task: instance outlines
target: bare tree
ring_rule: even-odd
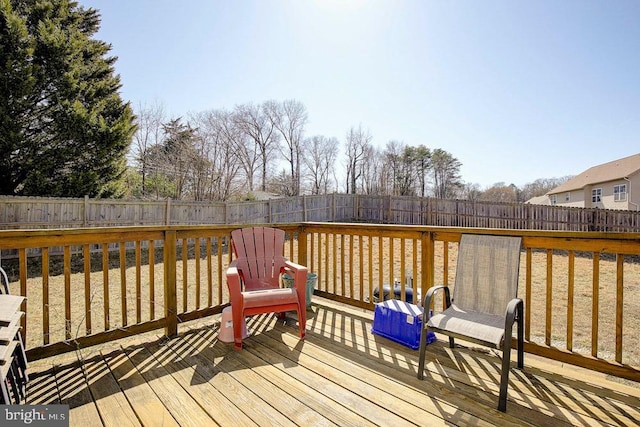
[[[162,123],[166,120],[163,104],[156,103],[148,106],[140,104],[136,116],[136,121],[137,129],[133,139],[133,143],[131,148],[134,161],[141,176],[141,196],[144,197],[148,195],[149,191],[147,184],[148,176],[150,172],[150,154],[152,147],[156,146],[162,141],[163,131]]]
[[[374,195],[386,195],[390,194],[390,184],[392,172],[384,160],[383,155],[380,151],[371,145],[365,147],[363,159],[361,163],[361,189],[363,194]]]
[[[268,191],[277,194],[284,195],[289,195],[292,191],[291,187],[292,183],[291,179],[286,169],[281,169],[280,172],[270,177],[267,187]]]
[[[308,118],[306,107],[301,102],[294,100],[286,100],[281,103],[274,101],[268,101],[263,104],[264,111],[273,125],[279,132],[284,143],[281,150],[285,160],[289,163],[291,184],[290,186],[291,196],[295,196],[300,195],[301,169],[301,154],[304,131]]]
[[[304,153],[302,156],[302,160],[307,172],[307,179],[310,183],[311,190],[311,194],[327,194],[329,191],[329,182],[331,171],[334,169],[338,150],[339,142],[335,137],[330,138],[320,135],[305,139],[303,144],[304,148]]]
[[[346,147],[347,162],[346,169],[346,194],[356,194],[357,190],[357,184],[363,172],[363,164],[367,150],[371,143],[372,137],[368,131],[363,130],[360,124],[357,129],[353,127],[347,132],[346,139],[347,144]]]
[[[236,153],[236,149],[244,135],[238,130],[233,121],[232,113],[225,110],[213,110],[195,115],[192,120],[198,124],[198,136],[203,146],[203,153],[208,160],[208,169],[206,173],[206,180],[203,180],[203,197],[207,199],[225,201],[237,193],[243,184],[237,180],[240,167],[240,160]]]
[[[415,167],[415,149],[397,141],[388,141],[384,154],[385,162],[391,175],[391,194],[396,195],[415,195],[415,189],[416,174]]]
[[[468,200],[480,200],[481,194],[482,196],[482,191],[479,184],[475,183],[464,183],[461,190],[461,198]]]
[[[566,177],[554,178],[544,178],[536,179],[534,182],[525,184],[522,189],[520,195],[520,200],[518,201],[524,202],[534,197],[544,195],[548,192],[572,178],[574,176],[564,176]]]
[[[211,170],[212,164],[209,158],[211,149],[211,146],[201,133],[198,128],[194,128],[193,147],[194,151],[192,161],[186,168],[188,176],[188,181],[189,191],[192,198],[197,201],[201,201],[206,199],[208,190],[210,186]]]
[[[514,184],[508,185],[503,182],[499,182],[494,184],[493,186],[483,191],[480,196],[479,200],[483,201],[500,202],[517,202],[518,192],[517,188]]]
[[[239,156],[247,176],[249,191],[254,191],[254,173],[261,168],[261,182],[260,189],[265,192],[268,176],[268,167],[269,163],[274,161],[272,153],[276,151],[279,145],[279,135],[274,125],[265,113],[263,108],[252,104],[238,105],[234,110],[234,119],[235,123],[242,132],[250,138],[242,140],[243,145],[237,147]]]

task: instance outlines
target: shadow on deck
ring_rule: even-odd
[[[251,335],[245,342],[243,351],[235,351],[232,344],[218,342],[219,315],[181,328],[181,336],[170,340],[150,334],[80,351],[72,358],[67,355],[35,362],[31,365],[27,404],[70,404],[71,425],[93,426],[98,425],[196,425],[200,426],[215,425],[314,425],[498,425],[638,425],[640,421],[640,388],[608,380],[602,375],[525,354],[525,370],[513,369],[510,376],[509,399],[506,414],[496,410],[500,372],[499,354],[475,348],[450,349],[441,341],[430,345],[424,382],[416,378],[418,352],[371,334],[372,313],[314,297],[313,312],[308,312],[307,338],[300,342],[293,318],[282,324],[273,314],[256,316],[247,321]]]

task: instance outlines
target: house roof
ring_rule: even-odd
[[[640,171],[640,153],[627,157],[592,167],[550,191],[546,194],[555,194],[584,188],[591,185],[621,179],[632,175]]]
[[[546,194],[541,196],[533,197],[530,199],[524,202],[525,204],[546,205],[551,205],[549,198]]]

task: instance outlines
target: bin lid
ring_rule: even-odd
[[[395,299],[391,299],[375,304],[383,307],[409,315],[417,316],[422,315],[423,311],[422,307],[399,300]]]

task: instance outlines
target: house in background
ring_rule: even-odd
[[[640,196],[640,153],[631,156],[592,167],[545,194],[552,205],[578,207],[629,210],[639,210]]]
[[[551,205],[550,201],[549,196],[545,194],[546,195],[532,197],[532,198],[524,202],[525,204],[544,205]]]

